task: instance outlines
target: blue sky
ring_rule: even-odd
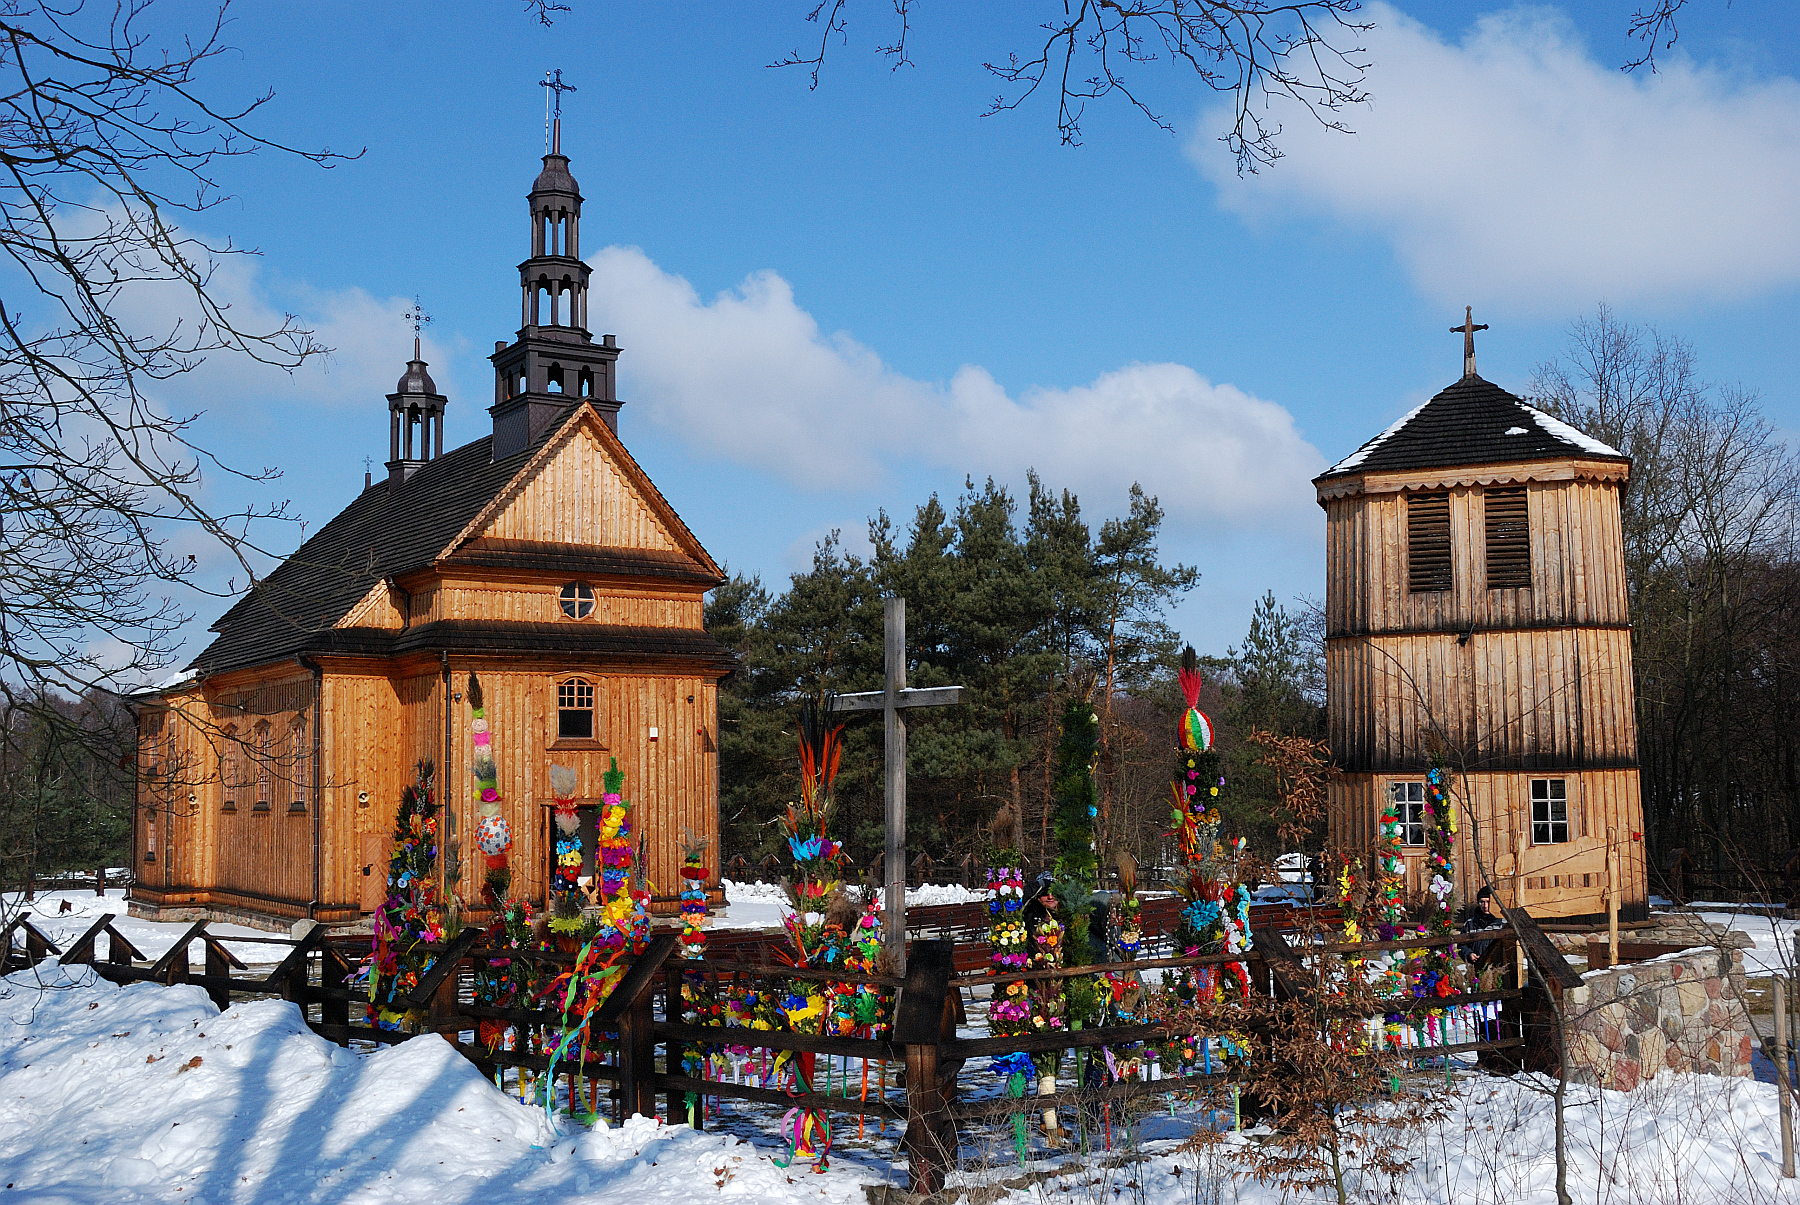
[[[889,5],[860,3],[815,92],[802,72],[763,66],[817,36],[801,0],[742,5],[628,5],[578,0],[546,30],[509,0],[425,5],[242,3],[208,86],[231,98],[274,89],[261,129],[292,143],[365,153],[328,171],[266,152],[225,168],[233,198],[191,225],[262,251],[224,278],[243,314],[294,311],[338,351],[291,378],[218,362],[167,389],[170,406],[204,410],[200,439],[231,462],[284,471],[264,497],[285,500],[316,527],[361,489],[364,456],[386,457],[385,400],[411,348],[401,314],[416,293],[434,316],[425,353],[450,403],[447,443],[486,434],[492,343],[515,335],[517,272],[527,236],[523,199],[543,149],[543,71],[558,66],[580,90],[566,99],[564,145],[584,192],[583,251],[595,264],[594,328],[619,335],[623,438],[716,558],[779,585],[832,527],[855,542],[878,507],[903,518],[933,490],[952,497],[967,475],[1022,486],[1026,468],[1078,492],[1092,521],[1120,512],[1136,479],[1169,509],[1164,550],[1204,573],[1175,619],[1196,646],[1217,653],[1242,636],[1254,597],[1322,592],[1322,522],[1307,479],[1460,374],[1460,340],[1446,329],[1475,305],[1483,375],[1518,391],[1595,301],[1694,341],[1704,376],[1756,387],[1782,430],[1800,429],[1794,301],[1800,276],[1800,87],[1793,79],[1799,17],[1777,2],[1701,0],[1659,74],[1620,74],[1631,0],[1528,9],[1448,2],[1371,7],[1369,106],[1348,112],[1349,137],[1277,108],[1287,157],[1255,179],[1239,179],[1218,144],[1220,101],[1172,68],[1137,70],[1173,136],[1118,103],[1090,106],[1081,148],[1059,146],[1051,97],[998,117],[980,116],[996,87],[980,65],[1030,43],[1035,5],[919,6],[910,38],[913,66],[894,72],[874,48],[893,36]],[[199,599],[193,652],[220,604]],[[291,549],[299,532],[274,530],[271,546]],[[221,479],[214,499],[243,496]]]

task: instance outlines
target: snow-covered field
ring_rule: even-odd
[[[712,927],[720,930],[771,928],[779,926],[790,909],[779,885],[760,881],[741,882],[725,879],[726,907],[713,915]],[[907,890],[907,906],[914,907],[986,901],[987,892],[954,885],[927,885]]]
[[[159,959],[190,925],[139,920],[126,916],[127,904],[123,888],[109,888],[104,898],[95,895],[91,888],[41,892],[27,905],[18,893],[7,893],[4,898],[6,914],[11,917],[16,909],[29,910],[31,923],[64,949],[86,931],[103,911],[119,917],[113,925],[149,959]],[[226,944],[248,966],[273,966],[288,954],[289,946],[249,941]],[[211,923],[207,932],[225,938],[266,939],[283,935],[226,923]],[[58,909],[64,900],[70,904],[71,912],[59,915]],[[192,956],[200,957],[196,945]]]
[[[219,1014],[196,986],[112,986],[84,968],[71,973],[45,964],[43,987],[28,970],[0,983],[0,1203],[175,1202],[459,1203],[695,1201],[736,1196],[768,1205],[864,1201],[863,1184],[904,1184],[904,1168],[870,1147],[836,1153],[828,1174],[775,1167],[773,1138],[744,1117],[721,1134],[636,1119],[621,1127],[551,1129],[541,1110],[503,1094],[441,1040],[428,1036],[368,1054],[339,1049],[307,1031],[293,1005],[275,1000],[242,1003]],[[1770,1085],[1697,1076],[1663,1076],[1632,1094],[1575,1090],[1569,1095],[1571,1190],[1578,1203],[1697,1205],[1800,1201],[1794,1181],[1780,1181],[1775,1092]],[[1536,1083],[1461,1074],[1446,1117],[1407,1139],[1414,1166],[1400,1182],[1360,1185],[1353,1199],[1464,1205],[1527,1205],[1554,1201],[1550,1100]],[[1007,1134],[990,1130],[991,1151],[972,1133],[953,1185],[993,1184],[1008,1202],[1090,1202],[1094,1205],[1193,1205],[1218,1200],[1260,1205],[1327,1199],[1254,1182],[1226,1183],[1218,1164],[1173,1151],[1198,1117],[1159,1115],[1145,1121],[1137,1161],[1117,1150],[1018,1167]],[[987,1075],[973,1063],[963,1073],[972,1086]],[[1229,1135],[1228,1148],[1258,1139]]]
[[[1800,929],[1800,921],[1788,920],[1759,910],[1707,911],[1699,913],[1702,919],[1746,934],[1756,942],[1754,948],[1743,950],[1746,972],[1753,975],[1774,973],[1791,975],[1796,972],[1795,935]],[[1722,909],[1730,906],[1718,905]]]

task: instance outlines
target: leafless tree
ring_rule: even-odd
[[[1372,25],[1357,18],[1362,0],[1068,0],[1049,6],[1025,50],[982,65],[1004,88],[989,104],[988,115],[1014,110],[1044,90],[1055,90],[1058,128],[1064,144],[1079,145],[1087,102],[1117,96],[1166,131],[1174,128],[1147,100],[1138,70],[1160,62],[1189,71],[1208,88],[1233,98],[1232,122],[1222,137],[1236,157],[1241,171],[1253,172],[1281,157],[1275,141],[1282,127],[1267,116],[1267,101],[1288,98],[1329,128],[1343,131],[1342,111],[1367,99],[1361,85],[1368,65],[1358,40]],[[806,18],[821,29],[813,51],[797,50],[770,66],[805,68],[815,89],[830,48],[847,34],[849,0],[818,0]],[[896,67],[910,64],[908,44],[914,0],[891,0],[898,27],[893,41],[878,48]]]
[[[0,1],[0,257],[0,381],[0,705],[52,726],[70,719],[66,701],[136,685],[169,665],[185,615],[173,596],[198,588],[199,557],[173,548],[192,531],[237,561],[251,583],[260,521],[286,517],[280,506],[216,510],[202,499],[203,470],[260,483],[273,471],[242,472],[223,463],[196,440],[195,415],[171,411],[154,396],[159,386],[221,353],[291,370],[323,350],[290,314],[268,328],[245,325],[215,283],[221,264],[248,251],[227,241],[206,241],[182,224],[223,202],[222,171],[235,157],[268,148],[328,167],[337,155],[283,145],[257,134],[249,123],[270,96],[220,106],[204,89],[203,69],[224,52],[225,6],[190,35],[151,22],[150,0],[106,4]]]

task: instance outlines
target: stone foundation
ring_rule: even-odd
[[[1690,1071],[1726,1076],[1748,1076],[1756,1038],[1745,1007],[1743,959],[1740,950],[1709,948],[1587,973],[1581,986],[1567,990],[1564,997],[1564,1031],[1572,1070],[1571,1081],[1628,1091],[1662,1071]]]
[[[1723,948],[1750,948],[1754,943],[1744,932],[1728,931],[1726,926],[1707,922],[1698,915],[1683,913],[1657,913],[1652,916],[1653,925],[1621,930],[1621,943],[1636,943]],[[1567,955],[1584,958],[1589,940],[1606,941],[1609,931],[1603,922],[1590,929],[1578,932],[1555,932],[1547,935],[1558,950]]]

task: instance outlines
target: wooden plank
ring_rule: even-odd
[[[953,1106],[949,1112],[956,1121],[984,1120],[1019,1112],[1034,1116],[1042,1110],[1067,1106],[1080,1106],[1104,1101],[1127,1100],[1226,1086],[1232,1077],[1225,1071],[1209,1074],[1175,1076],[1155,1081],[1130,1081],[1111,1084],[1097,1088],[1060,1091],[1050,1095],[1028,1095],[1022,1098],[1003,1098]]]
[[[953,960],[953,942],[940,940],[914,941],[909,956],[906,982],[898,997],[893,1028],[893,1040],[901,1045],[937,1044],[944,1006],[948,997]]]
[[[606,1029],[616,1028],[628,1009],[639,1001],[654,984],[657,973],[677,949],[678,939],[674,933],[664,933],[654,938],[643,954],[637,956],[613,990],[595,1013],[595,1023]]]
[[[441,988],[448,982],[453,986],[455,981],[451,978],[459,968],[467,952],[483,935],[483,931],[473,926],[465,928],[437,954],[428,970],[405,1000],[408,1011],[430,1007]]]
[[[661,1090],[682,1093],[690,1092],[698,1096],[725,1099],[740,1099],[792,1108],[819,1109],[850,1114],[877,1115],[895,1120],[904,1120],[907,1116],[907,1108],[873,1097],[865,1101],[854,1097],[813,1093],[790,1094],[786,1092],[732,1083],[728,1081],[703,1079],[681,1075],[658,1074],[655,1078],[655,1085]]]
[[[752,1048],[806,1052],[836,1056],[875,1059],[898,1059],[903,1057],[903,1045],[887,1040],[847,1036],[802,1034],[779,1031],[762,1031],[742,1027],[700,1026],[683,1023],[654,1022],[654,1031],[659,1039],[671,1039],[685,1044],[746,1046]]]
[[[1304,998],[1310,991],[1310,983],[1298,957],[1281,934],[1270,930],[1259,930],[1252,935],[1253,949],[1260,955],[1270,974],[1278,996],[1292,1000]]]
[[[208,922],[203,920],[194,922],[175,942],[171,947],[151,968],[151,976],[159,981],[174,982],[187,975],[189,970],[188,947],[195,938],[204,935]]]
[[[1516,929],[1527,956],[1543,977],[1557,990],[1578,986],[1582,983],[1581,975],[1571,967],[1525,909],[1517,907],[1503,908],[1504,916]]]
[[[103,913],[95,921],[71,946],[59,959],[59,965],[91,964],[94,960],[94,952],[98,937],[101,932],[110,928],[112,913]],[[6,935],[0,933],[0,941],[6,940]]]

